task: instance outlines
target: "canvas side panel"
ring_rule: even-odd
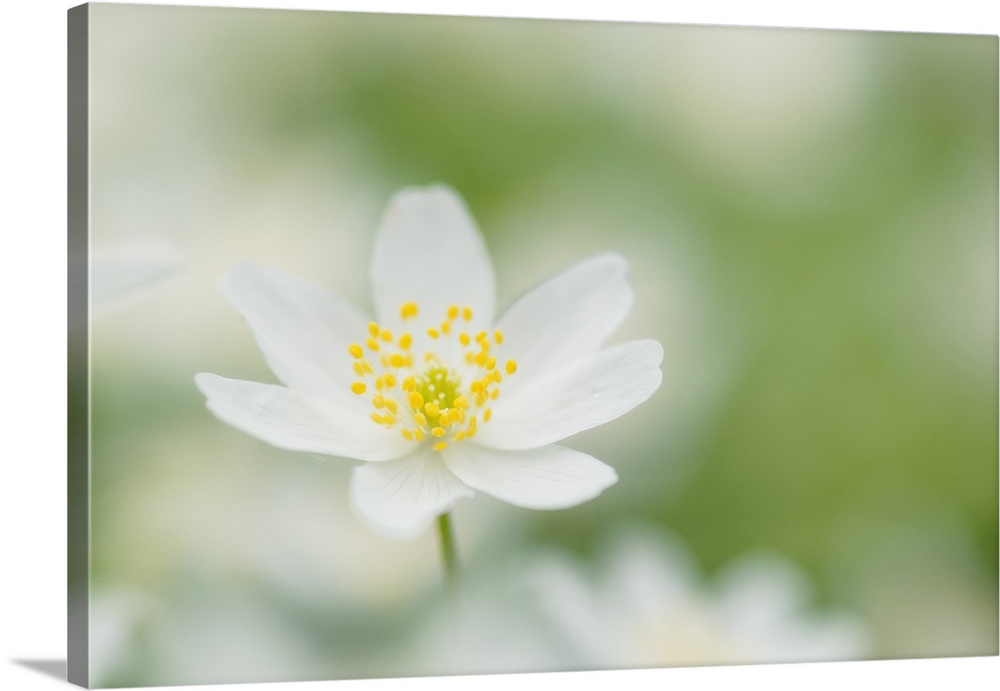
[[[89,351],[88,279],[89,189],[88,55],[89,9],[87,4],[68,9],[68,125],[67,140],[68,278],[68,364],[67,402],[68,438],[67,460],[68,572],[67,678],[70,683],[88,687],[89,571]]]

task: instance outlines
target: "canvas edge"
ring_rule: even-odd
[[[67,9],[67,376],[67,659],[66,674],[68,682],[87,688],[89,684],[89,528],[90,506],[89,479],[89,301],[88,297],[89,259],[89,6],[85,4]]]

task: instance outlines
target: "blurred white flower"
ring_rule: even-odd
[[[618,479],[613,469],[591,456],[553,443],[614,419],[649,398],[661,382],[662,346],[650,339],[601,348],[630,311],[634,299],[624,258],[610,253],[583,261],[526,293],[496,322],[494,271],[479,231],[456,193],[441,186],[401,191],[391,201],[376,236],[371,272],[376,320],[370,320],[358,307],[325,289],[261,266],[235,266],[220,283],[224,295],[247,320],[268,363],[284,386],[229,379],[202,372],[195,379],[215,416],[247,433],[280,448],[351,458],[366,462],[354,469],[350,489],[352,505],[367,522],[387,535],[406,539],[419,534],[436,517],[479,490],[517,506],[540,509],[564,508],[589,500]]]
[[[657,530],[633,527],[614,534],[595,573],[570,557],[549,555],[535,564],[530,575],[542,606],[566,640],[575,648],[579,665],[599,669],[849,660],[865,656],[869,648],[867,630],[857,618],[843,613],[812,611],[809,587],[796,565],[781,557],[760,554],[744,557],[728,565],[711,584],[704,582],[687,550],[677,539]]]
[[[145,246],[111,246],[92,249],[89,259],[90,273],[89,289],[91,304],[95,312],[101,313],[141,296],[147,291],[178,275],[182,262],[180,255],[170,247],[159,245]]]
[[[83,301],[70,299],[68,322],[71,331],[86,328],[93,319],[103,317],[135,301],[145,297],[155,289],[180,274],[183,260],[179,253],[164,244],[145,245],[113,245],[71,250],[68,259],[68,281],[71,295],[79,296]]]
[[[515,544],[507,544],[500,550],[468,564],[457,590],[445,597],[436,592],[400,647],[392,652],[391,673],[400,676],[427,676],[505,674],[567,671],[573,669],[573,652],[550,625],[525,577],[532,559]]]
[[[155,607],[151,605],[132,638],[132,675],[128,676],[129,686],[174,686],[198,684],[255,683],[344,677],[352,664],[350,652],[334,645],[320,646],[321,634],[302,623],[256,582],[241,579],[230,573],[228,578],[220,578],[197,565],[185,564],[172,581],[155,594]]]

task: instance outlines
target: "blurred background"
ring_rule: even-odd
[[[615,466],[620,482],[592,502],[561,512],[530,512],[479,496],[454,511],[460,555],[470,575],[540,550],[556,549],[590,570],[617,527],[638,523],[667,531],[683,542],[706,583],[742,555],[763,550],[787,557],[810,585],[812,606],[852,612],[869,632],[866,656],[880,658],[997,654],[997,373],[997,37],[433,17],[97,4],[90,7],[92,251],[139,257],[121,284],[128,298],[94,305],[92,344],[91,672],[95,684],[110,686],[363,677],[449,671],[422,653],[435,621],[440,575],[434,534],[401,544],[366,530],[346,506],[350,462],[276,450],[227,426],[210,415],[192,381],[196,371],[274,382],[242,318],[220,297],[215,284],[232,263],[251,259],[327,286],[367,308],[371,241],[385,202],[402,186],[443,182],[462,194],[483,232],[496,265],[501,305],[583,256],[610,249],[628,256],[638,300],[616,340],[652,336],[665,346],[663,386],[651,400],[623,418],[566,442]],[[506,586],[485,580],[477,597],[502,603]],[[513,650],[511,665],[545,665]],[[483,610],[479,631],[504,614]],[[137,266],[155,266],[143,291]]]

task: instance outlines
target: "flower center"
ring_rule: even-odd
[[[455,402],[459,397],[460,382],[454,374],[439,364],[434,364],[427,369],[416,379],[413,399],[416,400],[418,395],[425,403],[433,403],[439,411],[445,411],[456,407]],[[428,414],[427,419],[432,426],[436,426],[440,419],[441,415]]]
[[[347,349],[354,361],[352,367],[358,379],[349,386],[355,395],[365,395],[373,387],[371,420],[376,424],[398,430],[406,440],[418,442],[433,440],[433,450],[440,451],[448,445],[475,436],[479,422],[488,423],[492,416],[491,402],[500,395],[500,385],[505,377],[516,373],[516,361],[508,359],[501,370],[495,353],[503,342],[503,334],[497,329],[491,337],[484,331],[472,336],[464,329],[472,319],[472,308],[454,305],[448,308],[444,319],[425,329],[428,346],[416,353],[412,333],[408,331],[398,336],[374,322],[368,324],[369,335],[364,344],[354,343]],[[458,366],[465,377],[442,359],[433,347],[436,342],[445,346],[441,352],[456,353],[453,341],[458,344]],[[418,319],[419,309],[415,302],[407,302],[400,307],[400,315],[405,323]]]

